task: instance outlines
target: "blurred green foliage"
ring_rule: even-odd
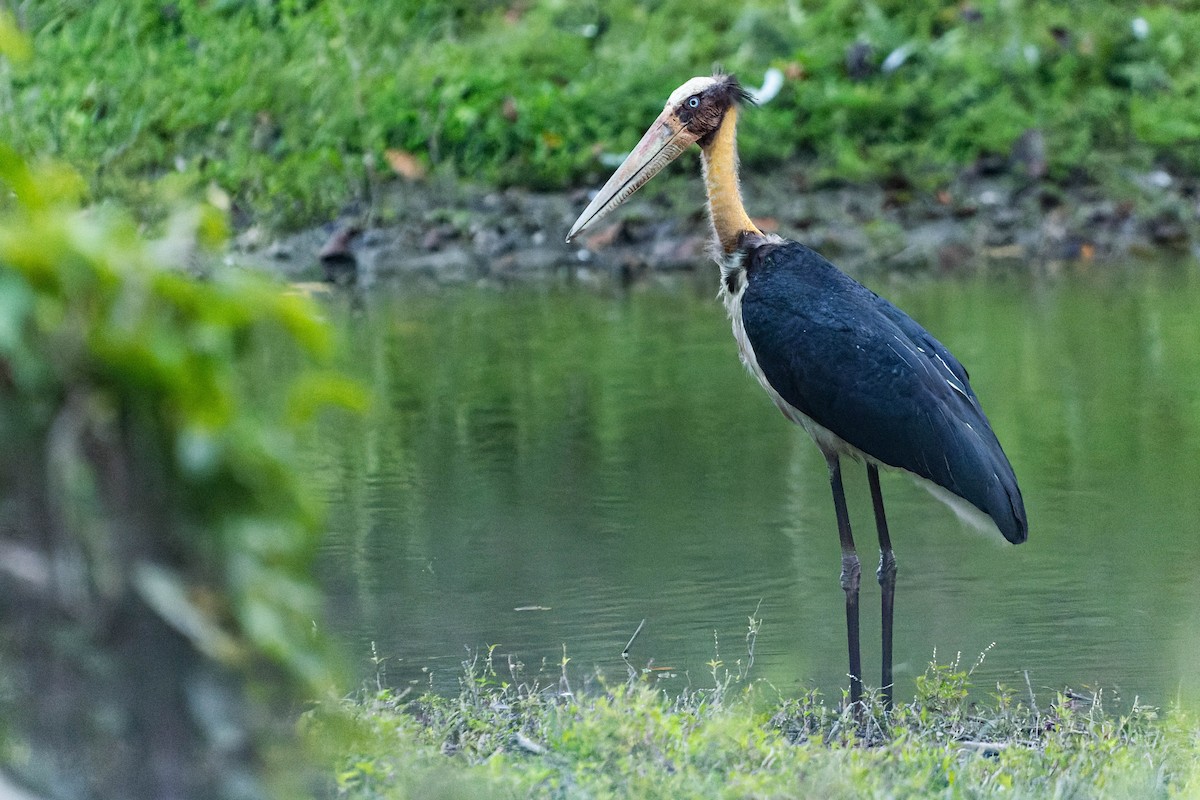
[[[271,329],[285,332],[301,350],[318,359],[329,355],[331,340],[312,303],[246,272],[219,269],[199,280],[182,269],[158,267],[197,246],[222,242],[224,215],[210,204],[185,208],[168,226],[169,238],[144,244],[131,218],[111,208],[80,208],[81,181],[68,169],[53,163],[31,168],[10,149],[0,146],[0,184],[13,193],[0,211],[0,377],[0,439],[36,449],[59,420],[71,416],[93,435],[115,436],[108,444],[144,448],[159,481],[169,527],[154,534],[167,538],[178,567],[194,570],[230,596],[238,648],[225,652],[198,634],[200,649],[234,654],[266,653],[303,679],[317,678],[321,668],[307,642],[315,604],[305,571],[315,540],[314,505],[305,499],[288,463],[286,427],[251,410],[245,400],[247,377],[240,366],[253,342]],[[330,378],[324,394],[352,396],[352,391]],[[108,499],[98,494],[83,511],[103,514]],[[96,563],[97,569],[126,571],[132,564]],[[223,626],[214,622],[191,632],[214,631]],[[90,456],[81,449],[72,455],[86,464]],[[15,446],[7,454],[29,453]]]
[[[933,187],[983,155],[1006,155],[1023,132],[1034,127],[1044,133],[1049,176],[1060,181],[1084,179],[1121,184],[1124,166],[1162,165],[1192,174],[1200,170],[1200,72],[1200,11],[1189,5],[990,0],[971,3],[760,0],[734,4],[714,0],[477,2],[242,0],[102,0],[92,3],[67,1],[19,6],[39,58],[22,68],[0,68],[0,132],[24,152],[52,153],[80,169],[95,196],[115,195],[145,206],[152,179],[173,170],[219,186],[235,198],[235,210],[276,223],[301,224],[330,214],[350,201],[367,198],[388,172],[385,154],[390,148],[410,152],[448,177],[554,189],[600,178],[599,153],[628,149],[676,84],[719,63],[753,86],[771,66],[789,75],[781,95],[743,124],[743,155],[752,167],[802,159],[818,181],[898,179]]]
[[[324,404],[362,405],[359,389],[319,367],[332,353],[332,338],[314,303],[258,276],[217,265],[212,249],[225,241],[227,196],[213,187],[204,202],[164,198],[162,236],[147,241],[130,215],[110,205],[86,206],[87,182],[61,161],[25,158],[0,137],[0,627],[0,658],[5,676],[0,763],[52,796],[257,796],[257,774],[266,756],[261,733],[278,722],[271,709],[324,688],[332,675],[329,655],[314,629],[321,607],[310,569],[320,531],[315,500],[306,494],[292,463],[294,431]],[[24,41],[0,8],[0,53],[26,70]],[[279,356],[267,365],[252,359],[267,339]]]

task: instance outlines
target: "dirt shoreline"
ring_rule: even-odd
[[[1133,177],[1137,200],[1113,200],[1094,185],[1067,188],[1022,176],[1009,169],[990,170],[978,166],[963,173],[953,184],[931,195],[902,187],[854,186],[807,190],[800,171],[749,177],[742,186],[749,210],[771,210],[754,218],[759,227],[804,242],[852,273],[895,272],[959,273],[991,268],[1057,270],[1072,264],[1107,264],[1135,258],[1197,259],[1200,255],[1200,209],[1197,186],[1159,171]],[[568,246],[562,238],[588,199],[588,190],[555,193],[486,189],[444,182],[397,183],[382,191],[370,209],[350,209],[337,220],[276,239],[252,225],[236,238],[229,260],[270,271],[292,281],[325,281],[365,286],[392,278],[446,283],[523,280],[562,274],[632,282],[657,273],[711,268],[702,187],[694,176],[673,176],[655,191],[646,190],[593,233]]]

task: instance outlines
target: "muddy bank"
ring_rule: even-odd
[[[977,165],[944,189],[929,194],[904,186],[863,186],[811,189],[799,171],[748,177],[743,186],[746,203],[760,228],[803,241],[850,272],[907,271],[961,272],[989,268],[1055,270],[1071,264],[1103,264],[1144,257],[1195,259],[1200,252],[1200,209],[1197,185],[1160,171],[1130,176],[1131,198],[1113,199],[1095,186],[1064,187],[1024,177],[1014,170]],[[595,232],[568,246],[562,238],[588,199],[588,190],[549,194],[513,189],[498,191],[435,182],[395,184],[382,193],[370,209],[350,209],[339,221],[275,239],[253,226],[238,235],[231,258],[293,279],[365,284],[395,278],[441,283],[521,280],[566,273],[580,279],[635,281],[657,273],[711,268],[702,187],[696,175],[677,175],[637,195]]]

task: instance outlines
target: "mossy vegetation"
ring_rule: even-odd
[[[22,67],[0,69],[0,134],[26,153],[53,154],[84,174],[93,199],[116,196],[153,215],[149,185],[166,173],[180,173],[196,186],[214,184],[234,198],[235,211],[282,225],[324,219],[349,204],[371,201],[380,182],[395,178],[390,164],[495,185],[561,188],[595,180],[607,170],[599,157],[627,149],[678,83],[719,63],[753,85],[773,66],[786,74],[783,90],[744,127],[743,157],[754,168],[799,160],[815,181],[887,181],[931,189],[982,159],[1006,159],[1030,131],[1039,138],[1021,166],[1060,182],[1099,181],[1118,193],[1135,170],[1156,165],[1192,177],[1200,170],[1200,78],[1192,67],[1200,57],[1200,12],[1188,5],[1026,2],[771,2],[723,3],[710,0],[618,2],[336,3],[254,0],[21,4],[18,9],[37,58]]]
[[[458,697],[417,696],[375,688],[341,706],[354,719],[356,731],[336,767],[337,796],[349,798],[471,797],[710,798],[722,797],[923,798],[1016,797],[1160,798],[1193,796],[1200,787],[1195,720],[1177,710],[1160,717],[1153,709],[1135,706],[1120,713],[1106,711],[1101,697],[1058,693],[1041,705],[1036,697],[998,687],[985,701],[972,702],[968,672],[957,665],[932,664],[917,683],[917,695],[888,714],[873,698],[861,719],[816,694],[781,700],[766,686],[726,677],[675,698],[637,678],[613,686],[602,682],[577,695],[559,678],[540,685],[485,657],[467,662]],[[324,732],[317,713],[310,731],[317,736]]]

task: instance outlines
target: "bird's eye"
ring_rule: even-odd
[[[691,96],[687,101],[688,107],[695,109],[700,105],[700,100],[698,96]]]

